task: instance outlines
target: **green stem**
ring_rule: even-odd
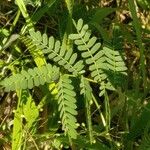
[[[21,13],[19,9],[17,12],[17,14],[10,28],[10,33],[11,33],[16,25],[16,24],[18,21]]]
[[[32,22],[31,18],[30,18],[25,5],[23,1],[24,0],[16,0],[16,2],[24,18],[26,19],[27,27],[29,30],[33,30],[34,28],[34,26]],[[24,29],[24,31],[25,31],[25,30]]]
[[[20,149],[22,142],[23,129],[22,128],[22,116],[21,118],[22,111],[21,104],[22,106],[21,100],[22,96],[20,95],[22,95],[22,91],[20,90],[18,91],[17,92],[18,99],[17,108],[14,115],[13,131],[12,138],[12,150],[15,150]]]
[[[106,91],[105,92],[104,96],[105,102],[105,112],[106,126],[106,131],[109,132],[110,128],[110,117],[111,119],[110,112],[110,108],[108,95]]]
[[[106,121],[103,114],[102,113],[100,109],[100,106],[95,98],[93,94],[92,93],[92,98],[95,104],[100,115],[100,117],[102,121],[104,127],[106,127]]]
[[[91,145],[93,142],[93,140],[92,127],[91,115],[90,102],[88,101],[91,101],[86,98],[85,99],[86,113],[87,122],[88,130],[89,137],[90,143]]]

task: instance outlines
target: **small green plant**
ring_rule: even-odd
[[[77,30],[77,34],[70,34],[69,37],[77,46],[77,53],[73,53],[73,49],[68,50],[63,47],[60,41],[56,40],[52,37],[48,38],[46,34],[41,35],[40,32],[31,31],[27,37],[22,37],[21,40],[25,43],[28,48],[34,47],[34,53],[36,53],[36,49],[41,49],[47,59],[53,60],[60,67],[53,67],[49,64],[38,68],[28,69],[28,71],[23,70],[19,73],[13,75],[8,78],[6,78],[0,83],[4,87],[6,91],[22,89],[31,89],[36,86],[43,85],[46,83],[50,83],[54,82],[58,85],[57,89],[58,89],[57,97],[58,101],[58,109],[60,112],[60,117],[62,121],[62,128],[69,137],[71,139],[76,139],[77,137],[76,125],[77,121],[75,117],[77,114],[76,107],[77,109],[76,100],[76,95],[74,91],[74,86],[70,83],[72,82],[69,76],[73,76],[75,78],[84,78],[86,84],[84,84],[84,89],[89,89],[90,85],[86,83],[88,80],[92,80],[99,85],[100,89],[100,96],[105,95],[106,89],[111,90],[115,90],[115,87],[120,86],[115,83],[120,75],[127,75],[126,72],[127,69],[120,53],[116,50],[105,46],[101,47],[101,44],[98,42],[96,37],[91,37],[91,32],[88,28],[88,24],[84,25],[82,19],[79,19],[77,26],[75,23],[75,27]],[[83,68],[87,65],[91,73],[90,78],[85,78],[83,74],[87,71]],[[82,60],[80,60],[79,55],[81,51]],[[92,100],[92,96],[90,99],[88,95],[87,99]],[[81,94],[82,93],[87,93],[82,90]],[[64,69],[60,69],[62,65]],[[87,91],[92,92],[91,89]],[[65,73],[70,73],[68,75]]]
[[[2,60],[0,64],[2,71],[0,75],[0,85],[3,99],[0,103],[1,108],[0,113],[0,147],[5,148],[7,144],[14,150],[37,149],[61,149],[114,150],[138,149],[140,150],[149,148],[149,122],[147,118],[149,115],[149,70],[148,66],[149,58],[149,52],[145,55],[148,41],[147,36],[149,32],[148,28],[142,26],[137,15],[137,11],[143,14],[149,9],[148,0],[142,2],[139,0],[135,1],[129,0],[128,2],[122,1],[103,1],[94,0],[84,1],[64,0],[66,1],[56,0],[45,1],[37,0],[15,0],[14,7],[12,11],[8,12],[4,8],[3,3],[2,8],[6,13],[0,13],[0,26],[2,20],[8,18],[5,16],[14,12],[14,16],[0,29],[0,52]],[[2,109],[9,106],[10,111]],[[125,14],[121,10],[126,10],[129,14]],[[133,60],[134,52],[138,55]],[[4,132],[9,133],[10,137],[2,133]],[[11,26],[6,26],[13,20]],[[8,6],[11,3],[7,2]]]

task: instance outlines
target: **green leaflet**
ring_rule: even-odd
[[[53,67],[49,64],[42,66],[38,68],[36,67],[33,69],[28,69],[28,71],[22,70],[21,73],[18,73],[13,75],[9,77],[4,79],[0,84],[1,85],[4,87],[5,87],[5,91],[12,91],[20,89],[31,89],[35,86],[44,85],[45,83],[49,83],[53,81],[58,79],[59,78],[58,73],[59,75],[59,68]]]
[[[77,121],[75,117],[77,115],[76,106],[76,100],[75,98],[76,94],[75,94],[73,86],[71,84],[71,79],[66,75],[61,75],[60,78],[60,80],[58,84],[58,93],[57,95],[59,108],[58,109],[60,112],[60,116],[62,123],[62,128],[65,132],[70,138],[75,139],[77,138],[77,133],[76,129],[77,127],[76,123]]]

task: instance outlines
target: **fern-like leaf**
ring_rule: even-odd
[[[37,48],[42,49],[43,53],[48,55],[48,58],[53,60],[53,61],[58,63],[61,67],[62,66],[70,72],[74,74],[75,75],[82,73],[83,73],[83,66],[84,68],[83,62],[82,60],[78,61],[77,60],[77,53],[73,53],[72,49],[66,50],[66,48],[62,46],[60,41],[59,40],[55,40],[54,37],[51,36],[50,38],[45,34],[42,35],[38,30],[37,32],[31,31],[29,36],[28,37],[31,41],[32,39],[32,44],[36,46]],[[22,38],[23,40],[24,42],[26,38]]]
[[[127,75],[126,70],[127,72],[127,68],[124,61],[124,55],[122,50],[123,44],[123,40],[121,31],[119,26],[114,26],[113,31],[113,36],[111,44],[108,45],[103,47],[103,50],[105,54],[105,58],[107,63],[107,67],[104,71],[107,75],[107,79],[114,87],[121,86],[122,84],[125,80]]]
[[[96,43],[97,38],[95,37],[91,37],[91,31],[87,28],[89,28],[87,24],[85,25],[83,25],[83,20],[81,19],[80,18],[77,24],[75,24],[75,28],[76,27],[78,33],[76,34],[72,34],[68,37],[73,40],[74,40],[74,42],[78,47],[78,51],[79,49],[82,53],[82,57],[86,59],[86,64],[90,65],[89,66],[89,69],[92,73],[92,77],[94,77],[95,81],[97,81],[101,82],[105,78],[102,73],[101,68],[103,68],[105,65],[103,57],[104,54],[103,51],[99,51],[101,45],[100,43]]]
[[[49,64],[42,66],[38,68],[36,67],[33,69],[28,69],[28,71],[22,70],[21,73],[18,73],[13,75],[9,77],[4,79],[0,84],[1,85],[4,87],[5,87],[5,91],[11,91],[21,89],[31,89],[35,86],[44,85],[45,83],[49,83],[58,79],[59,77],[59,68],[55,67],[56,66],[52,67],[52,65]]]
[[[74,88],[71,83],[71,79],[66,75],[62,75],[58,84],[58,96],[57,94],[59,107],[58,109],[60,112],[60,116],[62,123],[62,128],[69,137],[75,139],[77,138],[77,134],[76,129],[77,127],[76,123],[77,121],[75,117],[77,114],[76,107],[77,109],[76,102],[76,98],[75,100],[76,93],[74,92]]]
[[[68,37],[73,40],[74,40],[74,43],[78,46],[78,50],[82,52],[82,56],[85,60],[86,64],[89,65],[89,70],[91,71],[91,75],[94,79],[96,81],[101,84],[101,90],[105,91],[106,86],[105,79],[107,78],[107,74],[104,73],[103,69],[106,69],[107,67],[105,56],[105,54],[103,50],[100,51],[101,43],[97,42],[96,43],[97,39],[96,37],[91,37],[91,30],[89,30],[89,28],[87,24],[85,25],[83,25],[83,20],[81,19],[79,19],[77,25],[74,21],[74,24],[77,30],[77,34],[72,34]]]
[[[100,50],[101,44],[102,43],[97,42],[97,38],[94,36],[93,38],[91,35],[91,30],[89,30],[89,28],[87,24],[84,25],[82,19],[79,19],[76,25],[75,21],[74,23],[76,30],[77,28],[77,32],[76,34],[72,34],[68,37],[71,39],[72,39],[77,46],[79,51],[81,51],[81,54],[83,58],[84,58],[87,65],[89,65],[89,69],[91,72],[91,77],[93,77],[96,82],[100,83],[100,87],[101,93],[100,91],[100,96],[104,94],[105,90],[105,89],[114,90],[115,90],[115,88],[111,82],[110,82],[108,70],[110,72],[115,71],[115,73],[116,75],[116,72],[121,73],[125,72],[127,69],[125,66],[125,64],[119,52],[109,48],[105,46],[101,49]]]
[[[103,50],[104,48],[107,64],[107,70],[109,70],[113,72],[114,81],[115,80],[117,79],[117,74],[120,75],[127,75],[127,74],[126,72],[127,68],[124,62],[122,54],[118,51],[114,50],[111,48],[107,47],[103,47]],[[116,79],[115,78],[116,76]]]

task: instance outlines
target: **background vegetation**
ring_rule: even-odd
[[[150,66],[150,0],[47,0],[0,0],[0,67],[1,71],[0,78],[0,149],[5,150],[28,150],[32,149],[39,150],[67,149],[78,150],[150,150]]]

